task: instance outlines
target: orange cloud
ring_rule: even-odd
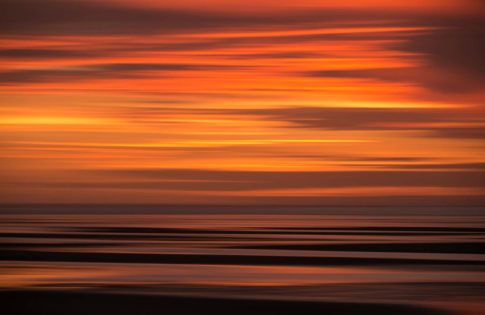
[[[37,202],[74,202],[203,203],[280,203],[337,204],[349,199],[356,204],[396,204],[450,202],[458,204],[481,204],[479,195],[483,187],[484,85],[482,49],[483,27],[476,1],[285,1],[165,1],[94,1],[6,0],[6,28],[0,29],[0,58],[5,65],[0,72],[1,175],[5,178],[0,202]],[[35,17],[22,9],[27,3]]]

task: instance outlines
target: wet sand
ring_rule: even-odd
[[[485,308],[485,220],[477,216],[429,216],[273,215],[63,215],[0,216],[0,301],[3,314],[33,315],[68,314],[302,314],[344,315],[348,314],[425,315],[482,315]]]

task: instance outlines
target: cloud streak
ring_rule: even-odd
[[[47,0],[6,0],[1,2],[0,59],[5,65],[0,72],[0,112],[2,189],[1,202],[19,203],[25,201],[44,203],[142,203],[238,204],[385,205],[480,205],[485,203],[480,194],[484,187],[483,138],[485,134],[483,16],[478,0],[412,1],[345,0],[337,2],[306,0],[284,2],[273,0],[224,1],[216,0],[201,1]]]

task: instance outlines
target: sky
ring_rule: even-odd
[[[345,0],[335,1],[313,0],[163,0],[3,0],[0,5],[0,144],[0,204],[110,204],[373,205],[419,206],[428,205],[485,205],[485,103],[485,4],[474,0]]]

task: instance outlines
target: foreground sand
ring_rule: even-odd
[[[384,304],[358,303],[308,302],[257,300],[207,298],[193,297],[173,297],[161,296],[96,293],[62,292],[50,291],[8,291],[0,292],[0,304],[4,315],[46,315],[69,314],[73,315],[82,314],[187,314],[253,314],[269,315],[276,314],[296,314],[300,315],[313,314],[321,314],[348,315],[352,314],[387,315],[445,315],[445,312],[412,306]]]

